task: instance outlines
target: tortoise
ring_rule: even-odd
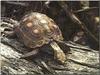
[[[44,14],[36,12],[32,12],[26,15],[20,20],[19,25],[16,25],[14,28],[13,34],[16,34],[19,40],[27,47],[32,49],[33,50],[25,54],[20,58],[23,58],[28,57],[32,55],[36,55],[38,52],[39,48],[42,48],[40,47],[46,44],[48,44],[53,48],[54,54],[54,58],[61,62],[62,63],[64,63],[66,59],[65,53],[63,51],[59,46],[56,41],[63,41],[63,37],[60,29],[54,21],[50,18]]]

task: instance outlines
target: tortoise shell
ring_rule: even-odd
[[[60,30],[56,23],[50,18],[44,14],[39,13],[35,12],[33,12],[29,14],[24,16],[21,20],[20,23],[20,25],[15,28],[15,31],[17,35],[20,39],[21,42],[24,43],[25,46],[31,48],[41,47],[42,45],[47,44],[51,41],[56,40],[56,41],[63,40],[63,38]]]

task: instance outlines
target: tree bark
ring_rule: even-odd
[[[20,74],[24,75],[28,75],[27,74],[31,75],[35,75],[37,74],[41,75],[45,74],[49,74],[53,75],[51,74],[64,75],[92,75],[96,74],[94,75],[99,75],[100,70],[99,59],[99,52],[91,49],[88,50],[88,47],[87,50],[86,50],[84,46],[80,46],[80,49],[76,47],[70,46],[70,50],[67,54],[66,52],[66,59],[67,59],[65,63],[61,65],[56,62],[55,61],[52,56],[53,56],[52,52],[48,51],[43,54],[45,56],[41,57],[42,52],[41,54],[36,56],[36,58],[32,58],[32,61],[30,58],[26,59],[20,59],[20,57],[23,53],[27,52],[28,49],[23,46],[24,45],[20,43],[15,39],[9,39],[5,37],[1,37],[1,48],[0,52],[1,58],[0,56],[1,61],[0,59],[1,67],[0,65],[1,69],[1,75],[15,75],[13,74],[22,75]]]

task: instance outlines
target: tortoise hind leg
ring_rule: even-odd
[[[2,32],[1,31],[1,35],[4,36],[8,37],[9,38],[15,38],[16,36],[15,32],[14,31],[10,31],[6,29]]]
[[[36,50],[32,50],[32,51],[25,54],[21,56],[21,58],[25,58],[35,55],[39,52],[39,49],[34,49]]]
[[[2,21],[0,25],[1,27],[1,35],[9,38],[15,38],[16,36],[14,31],[14,27],[11,26],[13,25],[5,22],[3,23]]]

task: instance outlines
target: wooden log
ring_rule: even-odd
[[[34,58],[33,60],[33,58],[29,60],[25,59],[20,59],[20,57],[23,53],[27,52],[27,48],[26,48],[15,39],[9,39],[5,37],[1,37],[1,49],[0,53],[1,57],[0,56],[1,67],[0,65],[1,69],[1,73],[2,75],[5,74],[11,75],[18,74],[16,75],[24,74],[22,75],[30,74],[34,75],[39,74],[39,75],[46,74],[52,74],[65,75],[69,74],[67,75],[89,75],[87,74],[94,75],[92,74],[98,75],[100,71],[99,72],[100,67],[99,62],[99,52],[94,50],[87,50],[70,47],[70,51],[67,53],[66,54],[66,59],[67,59],[65,63],[66,64],[61,65],[56,62],[55,61],[52,56],[53,56],[52,52],[48,51],[48,50],[44,52],[43,57],[39,56],[40,55],[36,56],[39,58]]]

